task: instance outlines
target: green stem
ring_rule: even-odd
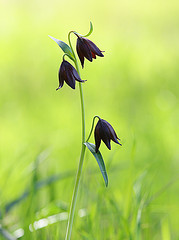
[[[101,119],[100,118],[100,117],[96,115],[97,116],[94,116],[91,129],[90,133],[86,141],[87,143],[90,138],[94,127],[95,118]]]
[[[71,235],[74,217],[75,210],[77,198],[78,191],[81,177],[84,158],[86,147],[84,144],[85,140],[85,116],[84,99],[83,92],[82,83],[79,83],[80,96],[81,104],[82,123],[82,140],[81,153],[78,168],[75,183],[72,200],[70,208],[69,218],[68,219],[68,223],[67,227],[65,240],[69,240],[71,239]],[[70,34],[74,31],[70,31],[72,32],[69,32],[68,37],[70,47],[71,47],[74,58],[74,62],[76,67],[76,69],[80,77],[80,73],[78,64],[77,59],[72,46],[70,38]]]
[[[65,60],[65,56],[68,56],[70,59],[70,57],[66,52],[63,56],[63,62]]]

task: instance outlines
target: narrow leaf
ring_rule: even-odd
[[[84,143],[93,155],[97,161],[98,164],[103,177],[105,182],[106,188],[108,185],[108,178],[106,170],[104,161],[102,156],[99,150],[98,150],[97,154],[95,150],[95,145],[91,143],[87,142],[85,143]]]
[[[83,37],[87,37],[91,35],[93,31],[93,26],[91,21],[90,24],[90,28],[89,32],[85,35],[80,34],[76,32],[73,33],[75,33],[79,36]]]
[[[56,42],[63,51],[65,53],[69,56],[71,60],[74,60],[72,51],[70,47],[64,42],[53,37],[49,35],[50,38]]]
[[[90,29],[88,33],[89,34],[84,35],[84,37],[87,37],[91,35],[93,31],[93,26],[91,21],[90,24]]]

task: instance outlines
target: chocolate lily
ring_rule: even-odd
[[[111,146],[110,142],[111,140],[120,145],[121,145],[118,140],[120,140],[117,136],[117,135],[112,126],[106,121],[100,118],[95,128],[94,134],[95,138],[96,151],[97,153],[101,143],[101,139],[105,144],[109,150],[111,150]]]
[[[82,67],[84,67],[84,57],[90,61],[91,63],[94,57],[95,60],[96,59],[96,55],[101,57],[105,57],[104,56],[102,53],[102,52],[93,42],[86,38],[82,37],[79,37],[78,35],[76,47],[77,53],[79,57]]]
[[[59,70],[59,87],[55,90],[57,90],[63,87],[64,81],[73,89],[75,89],[75,87],[76,81],[80,82],[84,82],[87,80],[81,80],[81,79],[78,73],[74,67],[68,62],[66,60],[62,60],[64,61],[62,62]]]

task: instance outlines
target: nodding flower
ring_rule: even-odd
[[[59,71],[59,87],[55,90],[57,90],[63,87],[64,81],[73,89],[75,89],[75,87],[76,81],[80,82],[84,82],[87,80],[81,80],[81,79],[77,71],[76,70],[68,61],[64,60],[63,61],[61,64]]]
[[[94,57],[95,60],[96,59],[96,55],[101,57],[105,57],[104,56],[102,53],[102,52],[93,42],[86,38],[82,37],[79,37],[78,35],[76,47],[77,53],[81,63],[83,69],[84,65],[84,57],[90,61],[91,63]]]
[[[122,146],[122,144],[117,140],[121,140],[117,137],[117,135],[112,126],[106,121],[100,118],[95,128],[94,134],[95,138],[96,152],[98,152],[101,143],[101,139],[103,141],[109,150],[111,150],[111,146],[110,142],[111,140],[118,144]]]

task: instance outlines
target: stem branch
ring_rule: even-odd
[[[90,133],[86,141],[87,143],[90,138],[94,127],[94,123],[95,119],[96,118],[100,119],[100,117],[96,115],[97,116],[94,116],[91,129]]]

